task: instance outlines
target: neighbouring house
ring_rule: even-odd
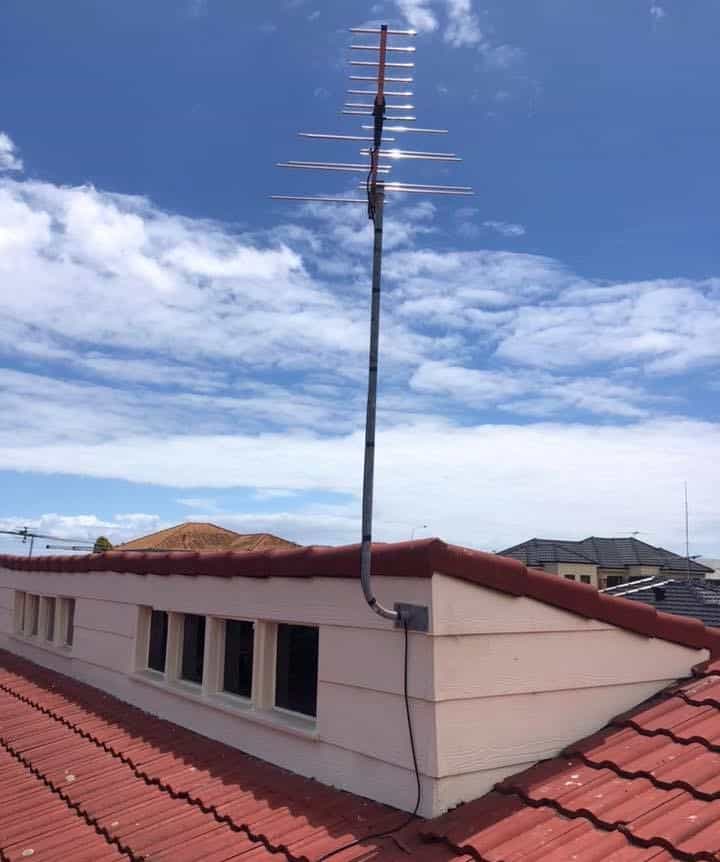
[[[0,791],[4,799],[0,838],[4,858],[119,860],[317,862],[352,841],[364,842],[332,857],[340,862],[419,860],[423,862],[597,862],[663,862],[715,858],[720,844],[720,630],[533,569],[515,560],[426,540],[373,547],[374,586],[381,603],[403,601],[428,607],[429,631],[405,633],[373,614],[360,598],[358,547],[297,549],[260,554],[112,552],[82,557],[0,557]],[[409,749],[406,709],[412,717],[418,772]],[[416,775],[422,791],[419,819],[407,820],[416,802]],[[392,840],[375,835],[401,827]]]
[[[720,580],[720,559],[700,557],[697,561],[711,569],[711,571],[705,576],[709,580]]]
[[[594,586],[602,589],[658,575],[703,579],[712,571],[708,566],[666,550],[643,542],[634,537],[616,538],[589,537],[579,541],[534,538],[498,552],[502,556],[513,558],[528,566]]]
[[[622,584],[604,589],[604,594],[640,602],[665,612],[696,618],[708,626],[720,627],[720,583],[711,579],[701,580],[682,578],[669,578],[665,576],[656,576],[631,583]]]
[[[115,550],[164,551],[193,551],[202,552],[224,550],[255,552],[299,547],[295,543],[268,533],[242,534],[210,523],[186,522],[115,546]]]

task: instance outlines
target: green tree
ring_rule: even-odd
[[[95,542],[93,549],[93,553],[102,553],[106,551],[112,550],[113,546],[111,542],[104,536],[99,536]]]

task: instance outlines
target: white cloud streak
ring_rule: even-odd
[[[303,542],[355,538],[367,343],[367,255],[371,239],[364,214],[305,208],[297,221],[258,235],[237,233],[220,224],[167,214],[144,199],[5,177],[0,183],[0,280],[12,289],[0,292],[0,349],[9,367],[0,372],[0,468],[74,474],[202,490],[180,497],[201,504],[209,488],[246,487],[271,500],[279,491],[296,493],[292,507],[277,497],[277,531]],[[686,476],[694,487],[698,541],[704,553],[716,552],[717,425],[663,415],[691,408],[667,397],[660,384],[671,374],[720,365],[720,281],[673,279],[607,284],[585,278],[548,257],[510,252],[431,250],[423,246],[439,232],[432,206],[400,203],[387,223],[378,471],[378,538],[406,538],[413,524],[428,523],[435,534],[477,546],[496,547],[540,533],[569,537],[649,528],[660,545],[674,542],[681,519],[674,494]],[[301,501],[314,492],[348,494],[348,505],[320,511]],[[229,512],[235,523],[261,523],[253,512]],[[107,525],[91,520],[88,530]]]
[[[491,230],[496,232],[505,237],[519,237],[525,235],[526,230],[523,226],[519,224],[500,221],[484,221],[483,226]]]
[[[18,153],[17,147],[8,135],[4,132],[0,131],[0,172],[9,171],[16,171],[18,172],[23,170],[23,162]]]
[[[405,18],[410,27],[417,30],[419,32],[426,33],[435,31],[438,27],[438,20],[432,8],[431,0],[396,0],[397,5],[400,12]]]
[[[650,7],[650,15],[655,21],[659,21],[665,18],[667,14],[665,9],[660,5],[656,3],[652,3]]]
[[[408,538],[408,524],[429,524],[429,532],[457,542],[485,548],[497,548],[535,535],[574,538],[589,534],[626,535],[635,529],[649,532],[646,540],[676,548],[683,544],[682,481],[687,478],[692,489],[694,546],[705,554],[717,554],[720,523],[717,508],[719,425],[678,419],[642,422],[631,426],[542,423],[527,425],[484,425],[458,426],[435,420],[416,421],[380,432],[378,437],[376,507],[379,539]],[[243,522],[267,523],[275,516],[287,526],[274,531],[293,537],[302,542],[319,542],[321,520],[341,519],[344,526],[335,533],[339,541],[356,539],[362,444],[360,433],[328,437],[288,432],[284,434],[164,437],[117,440],[96,445],[67,444],[2,449],[0,467],[55,472],[71,469],[84,475],[174,486],[213,488],[245,487],[348,494],[349,504],[321,511],[313,506],[268,516],[245,514]]]

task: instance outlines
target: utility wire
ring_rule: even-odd
[[[404,631],[404,659],[403,682],[403,693],[408,731],[416,785],[416,800],[414,808],[411,814],[397,826],[391,829],[362,837],[333,850],[319,858],[316,862],[323,862],[347,850],[365,843],[371,840],[390,837],[406,827],[415,820],[420,807],[422,796],[421,782],[412,722],[408,690],[408,663],[409,641],[407,620],[402,619]]]

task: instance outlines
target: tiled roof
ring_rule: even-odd
[[[567,562],[588,565],[597,565],[596,561],[591,557],[584,555],[578,546],[580,542],[567,542],[556,540],[534,538],[525,542],[498,552],[502,556],[508,556],[530,566],[537,566],[547,563]]]
[[[267,533],[243,534],[209,523],[187,522],[116,546],[117,550],[215,551],[223,549],[227,550],[250,551],[297,547],[295,543]]]
[[[0,650],[0,858],[14,862],[31,856],[51,862],[101,862],[125,859],[176,862],[286,862],[312,862],[350,841],[403,822],[406,814],[295,775],[145,713],[95,689]],[[607,728],[567,748],[564,753],[499,783],[493,792],[431,821],[418,820],[391,838],[376,839],[332,857],[340,862],[572,862],[657,862],[720,860],[720,663],[715,663],[611,722]]]
[[[447,544],[437,538],[373,546],[373,575],[424,578],[440,573],[515,596],[525,596],[578,615],[612,624],[627,630],[696,648],[704,648],[720,656],[720,630],[707,628],[698,620],[660,612],[640,603],[599,593],[595,587],[528,568],[516,560]],[[52,556],[38,557],[0,556],[0,566],[16,570],[170,575],[265,578],[270,577],[300,578],[323,577],[359,579],[360,549],[358,545],[341,547],[309,547],[287,550],[250,553],[219,552],[211,553],[174,552],[160,553],[111,552],[81,556]]]
[[[610,538],[600,537],[589,537],[579,541],[544,539],[535,538],[499,552],[503,556],[508,556],[518,560],[529,566],[536,566],[546,563],[560,562],[593,564],[605,568],[622,568],[637,565],[659,566],[662,570],[677,571],[686,571],[688,567],[687,559],[668,550],[650,545],[633,537]],[[708,567],[691,560],[689,569],[696,573],[712,572]]]
[[[295,548],[300,547],[295,543],[267,533],[241,535],[229,545],[229,549],[235,551],[241,551],[254,552]]]
[[[676,686],[612,721],[606,729],[568,748],[560,755],[501,782],[491,794],[458,808],[421,828],[421,834],[484,862],[611,862],[669,862],[673,860],[720,860],[720,663],[698,672],[697,678]]]
[[[48,862],[100,862],[119,860],[163,862],[285,862],[311,862],[351,841],[405,823],[408,814],[298,776],[148,714],[88,686],[0,650],[0,859],[9,862],[30,857]],[[418,839],[419,820],[391,839],[377,839],[333,857],[339,862],[366,861],[470,862],[470,857],[439,844],[428,845]]]
[[[699,619],[707,626],[720,627],[720,581],[673,579],[663,575],[645,580],[618,585],[603,591],[607,595],[620,596],[649,605],[664,612],[682,615]]]

